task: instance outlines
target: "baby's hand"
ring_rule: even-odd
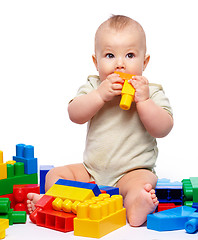
[[[147,79],[145,77],[141,76],[134,76],[133,75],[132,80],[129,80],[129,84],[130,82],[135,89],[135,97],[134,99],[136,103],[140,102],[145,101],[148,99],[149,99],[149,83]]]
[[[97,90],[99,94],[105,103],[106,102],[110,101],[114,98],[113,97],[117,96],[121,94],[122,86],[122,85],[124,82],[119,76],[119,75],[114,73],[109,75],[108,75],[106,79],[102,81],[100,85]]]

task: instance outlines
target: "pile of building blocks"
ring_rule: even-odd
[[[156,210],[156,212],[157,212],[177,207],[182,206],[183,202],[183,194],[182,183],[177,181],[176,182],[172,182],[168,179],[163,178],[158,180],[155,190],[157,198],[158,198],[159,204]]]
[[[0,155],[0,196],[3,195],[12,194],[13,192],[13,187],[14,185],[23,184],[37,184],[38,182],[37,165],[37,160],[34,156],[34,147],[30,145],[29,145],[20,144],[16,145],[16,156],[12,158],[15,160],[8,161],[5,163],[3,163],[3,153],[1,150]]]
[[[6,230],[9,226],[9,220],[7,219],[0,219],[0,239],[4,239],[6,235],[5,229]]]
[[[73,231],[74,229],[74,234],[79,236],[98,237],[96,238],[103,236],[112,231],[126,224],[126,210],[123,208],[122,195],[112,195],[110,198],[110,194],[106,193],[101,194],[101,192],[97,184],[59,179],[36,204],[36,208],[30,216],[31,221],[39,226],[48,228],[64,232]],[[112,191],[112,189],[105,189],[108,191]],[[92,233],[94,228],[94,234]],[[116,187],[116,192],[118,191]],[[87,209],[92,209],[91,211]]]
[[[10,202],[9,198],[0,198],[0,219],[8,219],[9,221],[9,225],[13,225],[15,223],[25,223],[26,221],[26,212],[24,211],[12,211],[14,210],[10,208]]]

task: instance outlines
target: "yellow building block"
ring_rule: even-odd
[[[7,179],[7,164],[5,163],[0,163],[0,180],[5,179]]]
[[[3,163],[3,153],[4,152],[0,151],[0,164]]]
[[[63,200],[68,199],[72,201],[73,202],[77,200],[78,201],[82,202],[91,198],[95,196],[92,190],[88,189],[74,187],[61,185],[55,184],[46,192],[46,195],[52,196],[56,198],[60,198]]]
[[[6,229],[9,227],[9,220],[7,219],[0,219],[0,239],[6,238],[5,237],[6,234],[4,233],[6,233],[5,230]]]
[[[77,216],[74,220],[74,235],[79,236],[88,237],[99,238],[125,225],[126,225],[126,210],[123,206],[123,201],[121,195],[115,195],[110,198],[104,198],[94,204],[89,204],[89,200],[79,204],[77,210]]]
[[[124,81],[124,82],[121,94],[122,96],[120,103],[120,108],[124,110],[129,110],[134,99],[135,91],[135,90],[132,85],[128,83],[128,79],[129,81],[134,75],[129,74],[115,71],[116,74],[120,74],[119,75]]]

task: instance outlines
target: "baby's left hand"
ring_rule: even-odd
[[[136,103],[140,102],[145,101],[148,99],[149,99],[149,83],[147,79],[143,76],[133,76],[131,80],[129,80],[129,83],[132,84],[132,85],[135,89],[135,97],[134,99]]]

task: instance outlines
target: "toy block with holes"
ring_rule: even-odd
[[[6,231],[5,231],[9,226],[9,220],[7,219],[0,219],[0,239],[4,239],[6,235]]]
[[[111,196],[111,198],[109,194],[100,194],[99,196],[92,199],[79,204],[77,208],[77,216],[74,220],[74,235],[79,236],[96,238],[100,238],[113,231],[125,225],[126,225],[126,210],[123,206],[123,200],[121,195],[115,195]]]

